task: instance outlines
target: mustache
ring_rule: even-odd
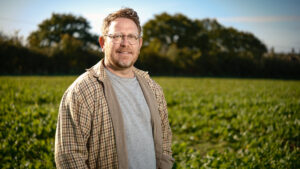
[[[121,49],[118,49],[115,51],[120,52],[125,52],[132,53],[132,50],[128,49],[123,49],[125,48]]]

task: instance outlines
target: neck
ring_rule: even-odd
[[[104,64],[105,67],[111,72],[116,75],[120,77],[129,78],[134,78],[134,76],[133,67],[128,68],[124,69],[119,69],[113,68],[115,67],[109,64]]]

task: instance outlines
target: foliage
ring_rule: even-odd
[[[0,137],[1,143],[0,168],[54,168],[54,155],[53,157],[55,131],[58,105],[62,94],[65,89],[65,87],[71,82],[67,80],[72,78],[61,78],[33,77],[27,77],[23,78],[19,77],[1,77],[0,90],[1,102],[0,113],[1,119],[0,123],[1,133]]]
[[[176,161],[173,168],[298,168],[300,155],[299,143],[300,137],[300,96],[299,81],[240,79],[182,78],[158,77],[154,79],[163,87],[168,106],[170,123],[173,133],[173,139],[172,150]],[[1,143],[0,150],[0,168],[54,168],[54,141],[58,108],[60,100],[67,87],[71,84],[75,77],[0,77],[0,127],[1,131],[0,138]]]
[[[30,34],[28,38],[28,46],[17,45],[18,36],[10,38],[4,36],[0,36],[0,58],[3,62],[0,62],[0,70],[1,74],[74,74],[82,73],[87,68],[91,66],[100,59],[103,55],[98,51],[99,49],[97,42],[98,37],[89,32],[90,26],[88,21],[84,18],[75,16],[71,14],[57,14],[53,13],[50,19],[45,19],[41,24],[40,22],[38,29]]]
[[[156,80],[164,87],[164,90],[168,102],[170,123],[174,134],[173,149],[176,162],[175,168],[297,168],[300,164],[298,160],[300,153],[300,120],[300,98],[299,81],[257,80],[218,79],[178,78],[160,78]]]
[[[144,45],[141,52],[141,61],[137,65],[142,68],[148,68],[148,65],[152,65],[156,63],[153,69],[153,73],[158,74],[181,75],[228,76],[269,77],[297,77],[300,72],[300,54],[295,55],[296,60],[281,62],[283,58],[290,55],[281,56],[278,60],[274,58],[268,58],[264,57],[267,52],[267,48],[259,39],[249,32],[242,32],[230,27],[228,28],[223,26],[214,19],[192,20],[181,14],[170,15],[166,13],[162,13],[145,23],[143,27],[143,37]],[[285,67],[285,70],[277,70],[277,67]]]
[[[75,74],[82,73],[85,69],[90,67],[93,65],[104,55],[96,50],[82,50],[82,44],[83,42],[66,34],[62,38],[62,39],[58,46],[45,49],[41,50],[35,50],[26,47],[22,45],[18,36],[10,37],[0,36],[0,74]]]
[[[242,53],[247,53],[246,57],[251,57],[254,59],[259,59],[267,50],[265,45],[251,33],[241,32],[233,28],[227,28],[219,24],[215,19],[192,20],[181,14],[170,15],[166,13],[162,13],[149,21],[143,26],[143,37],[146,47],[154,40],[158,39],[161,44],[161,52],[164,54],[165,51],[175,43],[179,49],[185,48],[185,47],[191,50],[200,52],[204,55],[212,56],[213,55],[222,52],[228,52],[234,56],[238,56]]]
[[[167,13],[163,13],[157,15],[143,25],[143,45],[141,50],[139,59],[136,65],[139,69],[148,70],[151,74],[160,75],[193,76],[250,77],[293,78],[300,79],[300,54],[294,52],[286,54],[276,54],[273,49],[268,53],[265,45],[255,36],[252,33],[239,31],[231,27],[227,28],[222,25],[215,19],[197,19],[193,20],[182,14],[177,14],[171,15]],[[103,56],[97,41],[97,36],[89,32],[90,26],[88,22],[85,18],[72,15],[72,14],[54,14],[40,23],[38,29],[30,34],[27,46],[22,45],[22,38],[19,38],[17,34],[12,37],[8,37],[0,33],[0,74],[77,74],[82,72],[86,68],[90,67]]]
[[[93,44],[97,46],[97,36],[90,33],[89,34],[89,29],[91,28],[88,21],[84,18],[80,16],[78,17],[71,14],[59,14],[53,13],[50,19],[47,19],[40,23],[38,27],[39,27],[38,30],[31,33],[28,38],[29,45],[32,47],[42,48],[45,47],[52,47],[58,45],[61,41],[65,35],[67,35],[82,41],[82,45],[81,46],[82,48],[86,48],[89,44]]]

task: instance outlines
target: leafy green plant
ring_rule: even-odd
[[[173,168],[294,168],[299,168],[300,148],[300,94],[299,81],[265,80],[245,79],[183,78],[158,77],[154,79],[163,87],[168,105],[170,123],[173,133],[173,141],[172,148],[175,161]],[[0,77],[0,142],[0,168],[55,168],[54,157],[54,141],[58,108],[63,93],[76,77]]]

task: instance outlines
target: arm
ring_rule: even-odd
[[[88,168],[87,162],[88,158],[87,141],[89,136],[91,124],[91,119],[90,114],[84,101],[83,100],[81,95],[73,90],[68,90],[63,97],[60,105],[57,125],[55,141],[55,160],[57,168]]]
[[[163,153],[161,162],[162,162],[161,168],[164,169],[171,169],[173,165],[174,161],[174,160],[172,157],[172,152],[171,148],[172,142],[172,132],[169,123],[168,117],[168,113],[166,101],[162,89],[161,92],[160,98],[161,102],[159,104],[159,109],[161,116],[161,120],[163,139]]]

